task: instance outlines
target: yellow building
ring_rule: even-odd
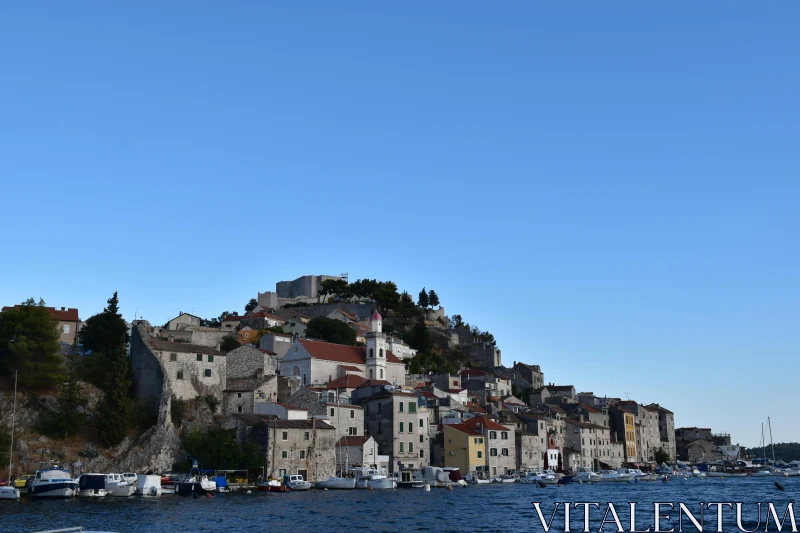
[[[635,419],[634,414],[628,411],[622,410],[624,416],[625,436],[625,446],[627,458],[628,461],[634,461],[637,455],[635,424]]]
[[[475,429],[465,424],[443,425],[444,453],[444,467],[457,467],[462,475],[472,472],[484,472],[486,468],[486,448],[485,437]]]

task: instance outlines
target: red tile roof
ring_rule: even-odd
[[[343,436],[338,443],[339,446],[362,446],[368,441],[369,437],[365,436]]]
[[[470,411],[480,413],[487,413],[487,412],[480,404],[473,402],[468,402],[464,404]]]
[[[445,426],[452,428],[466,434],[476,436],[481,436],[482,434],[470,426],[464,423],[457,424],[446,424]]]
[[[488,429],[506,431],[509,429],[486,417],[480,416],[482,417],[475,417],[464,421],[463,424],[471,427],[476,428],[481,425]]]
[[[326,385],[327,389],[351,389],[357,388],[365,383],[367,380],[360,376],[352,374],[348,374],[345,376],[331,381]]]
[[[601,410],[589,405],[585,404],[580,404],[580,407],[584,409],[589,412],[597,413],[601,412]]]
[[[227,315],[223,320],[222,322],[236,321],[240,321],[241,319],[246,318],[246,314],[245,316],[231,315]]]
[[[329,343],[328,342],[303,339],[298,340],[313,358],[347,363],[366,364],[366,351],[365,347],[352,346]],[[402,361],[389,351],[386,351],[386,360],[390,363],[398,363],[402,364]]]
[[[65,308],[58,309],[51,307],[46,307],[47,310],[52,318],[59,321],[68,322],[80,322],[78,310],[74,308],[65,309]],[[7,306],[2,308],[2,312],[13,308],[19,308],[21,305],[16,305],[9,307]]]
[[[464,369],[466,370],[462,370],[460,374],[462,378],[474,376],[483,376],[488,375],[488,373],[479,369]]]
[[[431,392],[425,391],[420,391],[421,394],[425,397],[431,399],[436,399],[437,397],[436,395]]]

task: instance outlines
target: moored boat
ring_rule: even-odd
[[[292,491],[305,491],[310,490],[311,486],[310,482],[304,479],[303,475],[290,475],[285,483]]]
[[[161,476],[155,475],[139,475],[136,482],[135,493],[139,495],[148,496],[160,496],[162,493],[162,481]]]
[[[105,475],[97,473],[83,473],[78,478],[78,496],[82,498],[99,498],[107,496],[107,491],[105,487]]]
[[[398,488],[424,488],[426,484],[419,469],[411,468],[401,469],[399,479],[397,479],[397,484]]]
[[[195,494],[200,495],[216,493],[216,482],[208,477],[205,472],[194,469],[192,469],[188,478],[182,481],[177,482],[177,485],[175,493],[179,495],[190,495]]]
[[[346,478],[333,476],[326,480],[316,482],[313,486],[317,489],[342,490],[351,490],[355,489],[356,478]]]
[[[53,464],[52,466],[37,471],[28,488],[28,495],[32,497],[67,498],[75,496],[78,491],[78,483],[71,476],[68,470]]]
[[[379,472],[377,469],[368,467],[357,467],[352,469],[356,479],[355,484],[356,489],[390,490],[397,488],[397,481],[393,478]]]
[[[577,482],[586,483],[599,482],[602,478],[601,474],[599,474],[586,467],[580,467],[577,472],[573,478],[572,482]]]
[[[543,484],[548,485],[555,485],[558,481],[554,475],[547,473],[543,471],[528,471],[524,477],[520,478],[520,483],[527,484],[535,484],[539,485]]]
[[[135,474],[120,474],[113,473],[105,475],[105,487],[108,495],[119,497],[128,497],[134,494],[136,487],[136,478]]]
[[[279,480],[275,479],[271,479],[260,483],[257,486],[257,490],[260,492],[289,492],[290,488],[286,485],[282,484]]]

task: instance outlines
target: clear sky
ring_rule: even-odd
[[[495,334],[507,365],[520,361],[542,365],[546,381],[642,402],[658,402],[676,412],[676,425],[709,427],[749,446],[759,442],[761,422],[771,415],[775,441],[800,441],[797,382],[800,371],[800,39],[798,2],[609,3],[479,2],[77,2],[6,2],[0,18],[0,195],[5,224],[0,264],[0,302],[6,305],[41,296],[51,305],[77,307],[85,320],[117,289],[125,318],[144,317],[159,325],[182,311],[209,317],[237,309],[279,280],[324,273],[393,280],[414,295],[424,286],[437,291],[446,309]]]

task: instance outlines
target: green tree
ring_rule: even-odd
[[[235,430],[229,430],[218,428],[213,428],[205,431],[196,430],[191,432],[183,439],[182,446],[188,455],[196,458],[198,462],[208,468],[225,469],[236,469],[259,468],[264,466],[265,456],[257,445],[251,443],[239,444],[235,437]]]
[[[419,292],[418,299],[418,305],[423,308],[427,308],[430,304],[429,299],[429,295],[424,286],[423,289]]]
[[[306,337],[312,339],[318,339],[333,343],[356,346],[356,332],[348,325],[341,321],[324,317],[314,317],[309,321],[306,331]]]
[[[42,300],[37,305],[32,298],[20,305],[0,312],[0,368],[4,373],[9,374],[18,369],[20,387],[38,389],[52,387],[63,381],[64,377],[63,357],[60,352],[59,334],[56,321],[52,319]]]
[[[244,310],[246,314],[252,312],[257,306],[258,308],[258,303],[256,299],[255,298],[251,298],[244,308]]]
[[[422,367],[421,358],[418,354],[409,360],[408,371],[410,374],[414,374],[418,375],[422,373]]]
[[[85,421],[84,409],[87,403],[84,395],[82,386],[79,380],[80,375],[81,355],[79,351],[76,339],[73,343],[66,357],[66,363],[67,377],[66,382],[61,385],[58,400],[58,409],[55,419],[57,434],[65,437],[69,432],[76,433],[81,430]]]
[[[661,464],[670,461],[669,453],[662,448],[657,448],[654,452],[653,456],[656,463],[660,465]]]
[[[100,405],[97,429],[101,442],[107,446],[114,446],[120,443],[125,437],[132,421],[132,404],[129,392],[132,384],[129,378],[131,373],[129,360],[124,345],[120,344],[107,358],[111,364],[107,374],[107,382],[103,390],[103,400]]]
[[[241,344],[234,336],[230,335],[222,338],[220,345],[220,350],[226,353],[237,348],[241,346]]]
[[[431,307],[435,307],[439,305],[440,301],[438,296],[434,290],[430,290],[428,296],[428,300],[429,304]]]
[[[84,351],[92,353],[85,358],[84,373],[86,380],[103,390],[108,382],[109,374],[115,362],[116,353],[121,349],[124,351],[129,340],[128,327],[119,311],[119,302],[118,293],[114,292],[113,296],[107,301],[108,305],[103,311],[89,318],[78,335]],[[129,371],[126,380],[132,383],[132,371],[128,362]]]
[[[383,317],[387,317],[390,310],[396,309],[400,302],[400,295],[397,286],[394,282],[389,281],[378,283],[373,292],[372,296],[376,303]]]
[[[408,342],[411,347],[419,351],[417,352],[428,354],[431,348],[431,341],[428,328],[423,320],[418,320],[412,328]]]

